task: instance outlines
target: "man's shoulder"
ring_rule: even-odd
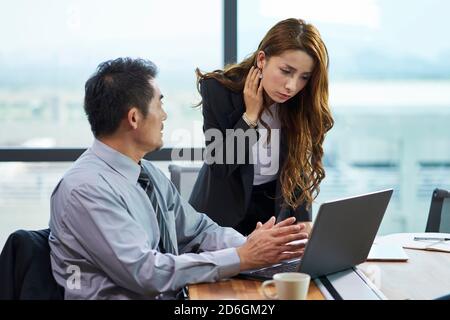
[[[53,194],[54,194],[58,191],[63,191],[67,194],[70,194],[74,191],[86,188],[90,189],[93,191],[98,191],[108,185],[104,176],[111,170],[105,163],[87,155],[81,157],[66,171],[55,188]]]

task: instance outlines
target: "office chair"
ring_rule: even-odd
[[[450,300],[450,294],[449,294],[442,296],[435,299],[433,300]]]
[[[450,192],[446,190],[436,188],[433,192],[431,202],[427,223],[425,232],[441,232],[450,233]]]
[[[189,199],[194,185],[196,181],[199,172],[202,166],[183,166],[172,164],[169,165],[170,178],[172,182],[180,193],[184,199]]]
[[[20,230],[16,231],[9,236],[1,253],[0,258],[0,296],[0,300],[59,300],[64,298],[64,290],[56,282],[52,273],[50,258],[50,248],[48,243],[48,239],[50,232],[50,228],[45,230],[31,231]]]

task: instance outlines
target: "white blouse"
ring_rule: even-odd
[[[253,185],[260,185],[274,180],[278,178],[279,164],[280,140],[280,133],[281,125],[278,113],[279,104],[274,104],[269,107],[272,115],[266,110],[262,112],[261,119],[271,128],[271,137],[269,142],[267,142],[268,131],[262,124],[260,120],[258,122],[258,130],[260,137],[258,141],[254,144],[252,148],[254,168],[254,178]]]

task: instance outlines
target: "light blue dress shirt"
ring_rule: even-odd
[[[58,284],[65,288],[65,299],[152,299],[164,297],[190,283],[209,282],[236,275],[239,271],[240,260],[235,248],[245,243],[245,238],[233,229],[220,227],[205,215],[197,212],[182,198],[176,189],[163,173],[148,161],[141,161],[148,171],[155,187],[156,195],[168,227],[172,242],[177,245],[178,255],[163,254],[158,251],[160,233],[155,212],[147,195],[137,182],[141,167],[136,162],[99,141],[95,140],[93,144],[73,165],[65,174],[54,190],[51,199],[50,237],[51,259],[53,273]]]

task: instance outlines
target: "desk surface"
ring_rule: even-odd
[[[381,283],[380,288],[387,298],[401,300],[407,299],[418,300],[423,299],[427,300],[436,298],[450,293],[450,253],[420,250],[404,249],[409,257],[408,262],[367,262],[362,264],[362,266],[374,266],[380,270],[380,277]]]
[[[209,300],[207,299],[216,300],[257,300],[266,299],[263,294],[261,288],[261,281],[246,280],[240,279],[229,279],[213,283],[203,283],[189,286],[189,294],[191,300]],[[312,280],[311,283],[308,294],[308,300],[322,300],[325,298]],[[265,289],[274,293],[273,285],[271,287],[272,290]]]
[[[405,249],[410,259],[406,262],[366,262],[361,265],[363,267],[373,267],[379,272],[380,288],[388,299],[411,299],[415,300],[420,299],[432,299],[450,293],[450,253],[437,252],[418,250],[412,250]],[[190,291],[191,300],[213,299],[211,300],[230,299],[246,300],[261,299],[265,299],[261,290],[261,282],[248,280],[236,279],[231,279],[213,283],[208,283],[192,285],[189,287]],[[312,280],[308,295],[308,300],[322,300],[325,298]]]

